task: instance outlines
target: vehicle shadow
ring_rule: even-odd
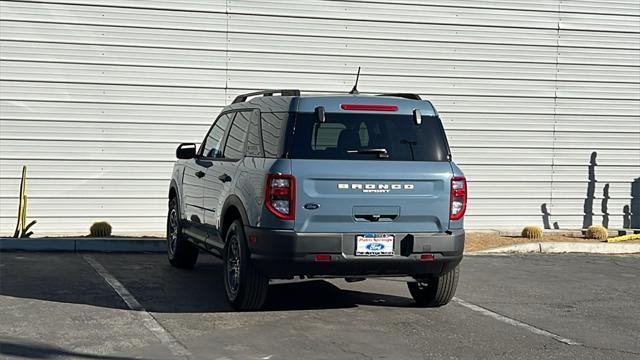
[[[380,294],[363,291],[351,290],[343,289],[327,281],[321,280],[312,280],[298,283],[272,285],[269,290],[268,297],[263,310],[268,311],[304,310],[346,308],[353,308],[361,305],[372,306],[405,307],[410,307],[414,306],[414,302],[409,298],[385,294]]]
[[[88,254],[82,255],[66,253],[3,253],[0,275],[0,295],[29,299],[81,304],[110,308],[127,309],[126,305],[113,289],[95,271],[85,260],[84,256],[91,256],[101,264],[147,311],[163,313],[205,313],[234,311],[226,301],[221,262],[213,256],[202,254],[195,268],[190,270],[177,269],[170,266],[165,256],[156,254]],[[319,310],[357,307],[361,305],[400,307],[410,307],[415,305],[410,298],[390,295],[343,289],[330,282],[321,280],[298,282],[271,285],[263,311]]]
[[[47,344],[37,343],[20,339],[0,337],[0,355],[4,355],[12,357],[31,359],[63,359],[67,358],[82,359],[107,360],[132,360],[140,358],[91,354],[67,350]]]

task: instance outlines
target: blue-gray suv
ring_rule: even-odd
[[[192,143],[181,144],[176,151],[178,160],[174,166],[170,185],[167,227],[168,258],[172,265],[182,268],[193,268],[201,249],[222,257],[225,289],[230,305],[239,310],[259,309],[264,304],[270,279],[315,278],[340,277],[352,281],[373,277],[407,277],[409,290],[418,305],[434,307],[447,304],[453,296],[457,285],[464,244],[463,217],[466,209],[467,187],[463,173],[452,160],[442,123],[433,105],[414,94],[387,94],[372,96],[352,94],[312,96],[301,95],[299,90],[273,90],[239,95],[216,119],[199,147]]]

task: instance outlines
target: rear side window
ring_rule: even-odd
[[[264,155],[268,158],[277,158],[281,156],[282,152],[282,136],[289,114],[288,112],[284,113],[262,113],[262,132]]]
[[[251,114],[251,121],[249,126],[249,130],[247,138],[246,156],[251,157],[265,157],[262,149],[261,130],[260,121],[260,110],[254,110]]]
[[[436,116],[423,116],[421,125],[415,125],[412,115],[326,113],[326,122],[322,123],[316,121],[316,116],[312,113],[299,113],[297,118],[291,148],[288,155],[292,158],[307,159],[321,159],[415,161],[448,161],[448,148],[441,122]]]

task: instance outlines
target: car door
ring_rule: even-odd
[[[224,147],[221,157],[211,160],[211,165],[207,167],[204,183],[204,206],[205,210],[204,215],[205,223],[209,229],[210,237],[207,242],[212,246],[221,250],[223,243],[219,235],[220,221],[221,221],[220,214],[225,201],[232,192],[233,186],[236,182],[236,176],[238,165],[244,156],[246,138],[251,114],[251,110],[236,112],[230,129],[225,136]]]
[[[205,208],[204,203],[205,193],[204,189],[206,172],[208,168],[212,166],[212,161],[222,156],[223,142],[231,122],[233,114],[226,113],[219,116],[209,130],[198,151],[196,158],[191,161],[185,170],[184,177],[184,184],[185,202],[187,211],[186,216],[190,223],[193,227],[191,235],[201,240],[205,240],[206,234],[197,230],[203,230],[202,226],[205,222]]]
[[[183,218],[187,220],[187,225],[192,226],[190,225],[201,223],[204,217],[203,202],[203,181],[204,170],[197,162],[197,158],[186,160],[184,160],[184,169],[182,183],[182,207],[184,215]]]

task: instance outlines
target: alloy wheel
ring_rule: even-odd
[[[240,246],[237,235],[234,234],[230,237],[226,257],[225,268],[226,266],[226,275],[227,287],[231,295],[235,296],[237,294],[240,284],[240,275],[241,261]]]
[[[169,214],[168,225],[168,234],[167,238],[168,244],[168,249],[171,256],[175,254],[178,238],[178,216],[177,212],[174,207]]]

